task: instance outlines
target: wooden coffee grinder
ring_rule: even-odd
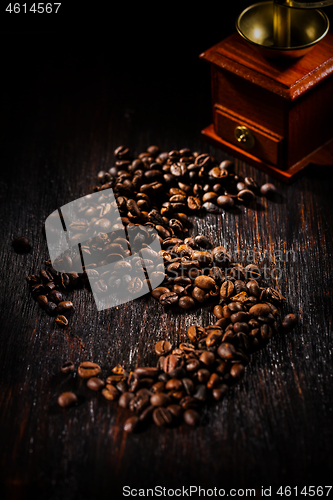
[[[203,137],[230,153],[287,182],[294,178],[309,163],[324,164],[333,164],[333,35],[329,30],[329,20],[325,13],[317,8],[333,4],[333,0],[315,1],[274,0],[257,3],[244,10],[237,19],[235,32],[199,56],[210,63],[213,112],[213,123],[202,131]]]

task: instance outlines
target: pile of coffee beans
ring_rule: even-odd
[[[129,413],[123,429],[128,433],[141,428],[150,421],[159,426],[178,425],[183,422],[194,426],[200,422],[200,406],[221,399],[235,383],[241,380],[253,353],[265,346],[271,337],[281,331],[290,331],[298,321],[292,312],[283,317],[285,299],[278,290],[263,283],[261,269],[254,264],[244,265],[233,261],[232,256],[222,245],[214,246],[208,237],[201,234],[193,235],[191,219],[207,212],[217,214],[250,204],[254,209],[257,198],[279,196],[275,187],[271,182],[260,186],[252,177],[236,175],[233,162],[226,160],[218,162],[210,154],[193,152],[186,148],[162,153],[157,146],[152,146],[133,159],[128,148],[121,146],[115,150],[115,163],[108,171],[101,170],[97,175],[97,183],[92,190],[99,195],[93,199],[88,197],[78,208],[83,220],[75,219],[78,242],[84,235],[84,243],[81,247],[85,265],[82,273],[75,272],[75,262],[80,256],[63,255],[64,271],[55,270],[50,261],[45,261],[45,268],[27,278],[31,294],[44,311],[54,317],[59,326],[66,327],[75,305],[65,297],[67,291],[88,286],[99,297],[115,291],[125,283],[129,293],[146,284],[154,298],[166,309],[177,308],[188,310],[211,302],[216,321],[206,327],[191,325],[187,332],[187,341],[173,347],[167,340],[160,341],[153,347],[158,358],[155,366],[143,366],[129,372],[118,364],[106,379],[101,378],[101,366],[90,361],[83,361],[76,371],[92,391],[100,391],[107,400],[115,401]],[[128,258],[140,249],[144,248],[148,256],[145,262],[146,276],[143,284],[138,277],[133,277],[134,259],[129,265]],[[78,397],[74,392],[65,392],[58,397],[59,406],[66,407],[78,403]],[[112,188],[116,202],[110,203],[103,201],[103,191]],[[60,368],[65,375],[74,372],[75,367],[70,360]],[[157,253],[152,247],[157,237],[162,251]],[[100,272],[98,267],[113,264],[108,271]],[[153,286],[153,277],[158,279],[159,286]],[[129,241],[128,234],[132,232],[136,236]],[[154,265],[158,256],[163,264]],[[95,258],[88,260],[93,251]]]
[[[221,302],[213,308],[216,322],[205,327],[193,325],[187,329],[187,342],[182,342],[174,348],[168,340],[159,340],[153,348],[158,357],[156,365],[138,367],[129,373],[120,365],[115,366],[105,381],[100,376],[101,368],[98,364],[87,361],[81,363],[78,368],[78,375],[87,381],[87,386],[94,391],[100,391],[107,400],[117,402],[118,406],[126,410],[127,414],[123,428],[127,433],[142,429],[149,423],[155,423],[158,427],[180,425],[184,422],[192,427],[200,423],[200,409],[204,405],[221,400],[234,385],[242,379],[253,353],[267,345],[272,336],[282,330],[289,331],[297,324],[297,316],[289,312],[281,321],[281,307],[284,299],[276,289],[260,287],[255,279],[251,278],[245,282],[227,280],[221,290]],[[77,404],[78,398],[74,392],[63,392],[58,399],[58,404],[63,407]],[[74,370],[74,364],[70,361],[61,366],[61,371],[67,374]]]
[[[85,287],[92,288],[95,294],[102,297],[126,287],[129,297],[145,285],[164,307],[176,306],[183,309],[191,309],[208,301],[218,299],[220,287],[225,280],[243,279],[249,276],[258,277],[258,270],[252,265],[243,268],[240,264],[232,262],[232,258],[222,246],[213,248],[210,239],[203,235],[191,236],[191,216],[208,212],[215,213],[234,209],[236,205],[255,205],[256,197],[277,195],[275,186],[269,183],[261,186],[251,177],[236,175],[233,164],[229,159],[218,162],[210,154],[193,152],[186,148],[162,153],[157,146],[151,146],[144,152],[131,159],[129,148],[120,145],[115,151],[115,164],[107,171],[100,171],[97,175],[98,185],[92,187],[94,192],[101,192],[101,197],[94,202],[87,197],[79,207],[78,218],[69,229],[76,231],[77,240],[86,239],[81,246],[82,255],[65,255],[63,259],[63,272],[54,269],[50,261],[46,261],[46,269],[27,277],[32,296],[45,312],[55,317],[56,324],[63,327],[67,326],[69,316],[74,310],[73,303],[63,297],[65,292],[77,288]],[[146,262],[146,270],[152,269],[144,281],[133,274],[134,270],[126,259],[136,247],[136,240],[140,248],[144,247],[149,254]],[[105,202],[102,191],[112,188],[115,198],[114,204]],[[83,256],[85,266],[81,274],[71,270]],[[157,234],[162,251],[158,256],[151,246]],[[100,274],[98,267],[113,263],[113,268]],[[157,288],[153,287],[150,279],[157,280],[162,284]],[[128,236],[130,231],[137,233],[130,243]],[[156,266],[153,260],[162,256],[162,263]],[[115,217],[115,203],[119,216]]]

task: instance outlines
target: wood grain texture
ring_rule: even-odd
[[[59,372],[60,365],[70,357],[76,365],[83,360],[92,360],[101,364],[105,376],[118,361],[130,366],[156,360],[150,345],[163,338],[175,343],[184,339],[187,326],[194,322],[200,325],[208,324],[213,318],[210,306],[188,313],[166,313],[150,296],[111,310],[98,312],[88,291],[76,291],[71,295],[76,312],[67,331],[59,329],[29,296],[25,280],[27,274],[37,271],[48,256],[41,230],[44,219],[59,206],[89,192],[100,169],[112,166],[114,149],[122,143],[138,154],[153,143],[166,151],[183,147],[210,152],[220,159],[232,158],[202,140],[200,131],[210,120],[209,70],[198,57],[205,39],[193,43],[194,57],[165,48],[156,60],[150,37],[139,43],[136,62],[110,53],[107,47],[99,51],[78,39],[69,45],[48,39],[48,56],[37,60],[30,56],[41,46],[38,36],[14,53],[15,68],[6,61],[8,70],[3,101],[1,147],[3,168],[1,174],[1,263],[0,406],[1,487],[3,499],[61,499],[122,498],[122,488],[126,485],[136,488],[163,486],[171,488],[194,485],[204,488],[256,488],[259,494],[261,486],[312,485],[329,484],[333,469],[332,438],[333,369],[332,364],[332,182],[330,169],[309,168],[291,185],[275,182],[282,195],[276,202],[261,199],[257,206],[219,215],[211,215],[195,220],[194,231],[209,235],[215,243],[225,243],[239,261],[249,261],[251,253],[274,274],[269,279],[287,298],[288,310],[300,314],[300,323],[292,334],[274,337],[268,347],[255,355],[242,383],[233,389],[221,403],[203,410],[203,423],[195,430],[185,425],[175,429],[151,428],[137,435],[127,435],[121,430],[126,414],[99,394],[92,394],[76,376],[72,381]],[[63,410],[56,402],[61,391],[74,388],[82,395],[78,407]],[[34,245],[29,255],[16,255],[11,248],[12,238],[26,234]],[[236,171],[252,175],[261,183],[272,178],[236,159]],[[179,42],[187,46],[188,38],[184,36]]]

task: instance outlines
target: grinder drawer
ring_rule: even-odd
[[[249,120],[237,115],[218,105],[214,106],[214,123],[215,133],[228,143],[239,148],[249,155],[254,155],[264,161],[282,168],[282,152],[283,138],[280,136],[260,127],[258,127]]]

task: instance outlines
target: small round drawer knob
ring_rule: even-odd
[[[250,130],[245,126],[237,126],[234,132],[236,140],[245,147],[248,148],[253,148],[255,141],[254,137]]]

